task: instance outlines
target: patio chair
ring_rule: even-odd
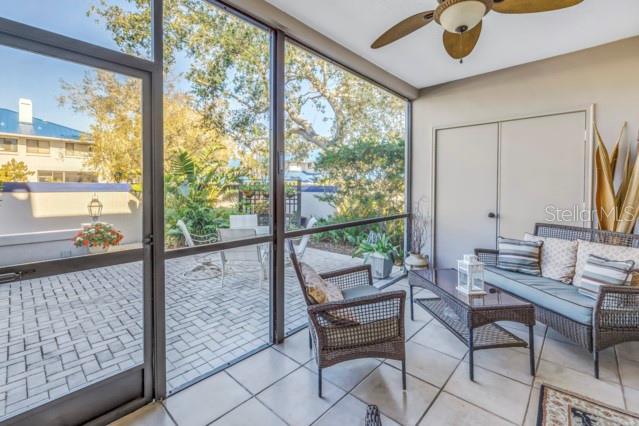
[[[183,273],[182,276],[187,279],[197,281],[210,279],[219,276],[221,273],[221,268],[210,259],[215,253],[206,253],[204,254],[199,254],[194,256],[194,259],[197,264],[194,268]],[[187,247],[194,247],[198,245],[215,243],[217,240],[217,235],[215,234],[202,235],[192,234],[183,220],[178,220],[176,224],[183,236]]]
[[[307,308],[309,320],[309,330],[318,370],[318,395],[322,397],[322,369],[349,360],[372,357],[399,360],[402,364],[402,389],[406,389],[405,337],[404,323],[405,291],[380,292],[373,284],[370,264],[320,274],[321,278],[338,286],[344,297],[342,301],[317,304],[309,296],[302,268],[304,264],[299,262],[293,243],[289,240],[289,255],[297,276]]]
[[[310,239],[310,233],[301,237],[300,241],[296,246],[294,243],[295,254],[297,255],[298,261],[302,259],[304,255]],[[310,229],[317,223],[317,219],[311,216],[306,226],[306,230]],[[285,249],[286,253],[287,263],[290,264],[288,253],[289,249],[289,245],[285,245]]]
[[[267,279],[268,267],[268,259],[267,250],[262,243],[257,246],[253,245],[228,249],[220,251],[220,255],[222,263],[222,285],[224,285],[225,278],[232,269],[236,265],[238,271],[245,272],[257,272],[259,276],[259,287],[261,290],[263,281]],[[233,241],[255,237],[256,233],[255,229],[226,229],[220,228],[218,230],[220,241],[224,242]]]

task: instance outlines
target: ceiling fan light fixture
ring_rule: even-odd
[[[437,8],[434,15],[434,19],[447,31],[453,33],[462,33],[475,27],[482,19],[485,14],[492,9],[493,0],[444,0]]]

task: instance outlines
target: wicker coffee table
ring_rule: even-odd
[[[469,296],[457,291],[457,271],[453,269],[440,269],[435,271],[425,270],[409,271],[411,319],[414,319],[413,302],[422,307],[469,347],[469,378],[474,381],[474,351],[486,349],[513,347],[529,347],[531,375],[535,375],[534,339],[533,330],[535,323],[535,313],[533,305],[504,292],[500,289],[486,283],[485,288],[486,294],[479,296]],[[521,323],[529,327],[529,338],[528,342],[494,323],[498,321],[511,321]],[[437,296],[435,297],[413,298],[413,287],[424,288]]]

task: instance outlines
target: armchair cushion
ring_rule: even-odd
[[[373,322],[362,324],[358,324],[348,327],[334,327],[325,329],[326,337],[326,349],[337,349],[378,344],[391,340],[396,339],[400,336],[400,322],[398,318],[387,318]]]
[[[489,283],[498,287],[514,295],[522,298],[532,303],[571,319],[582,324],[591,325],[596,300],[579,293],[578,288],[574,286],[569,286],[557,281],[543,277],[538,277],[516,272],[508,271],[491,266],[487,266],[485,272],[485,280]]]
[[[305,289],[309,297],[314,303],[319,304],[344,300],[344,297],[339,287],[335,284],[322,278],[312,267],[307,264],[302,262],[300,265],[301,272],[303,277]]]
[[[367,285],[363,285],[361,286],[353,287],[342,291],[343,297],[347,300],[360,297],[372,295],[377,294],[381,292],[380,290],[373,286]]]

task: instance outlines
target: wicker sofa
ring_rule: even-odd
[[[595,377],[599,378],[599,351],[623,342],[632,341],[639,341],[639,287],[615,286],[603,287],[597,300],[581,295],[574,286],[567,285],[550,279],[506,271],[497,268],[497,250],[475,249],[476,254],[486,265],[486,281],[535,305],[536,319],[591,352],[593,356]],[[535,235],[543,237],[557,238],[569,240],[583,240],[605,244],[639,248],[639,235],[624,234],[562,225],[537,223],[535,227]]]
[[[322,397],[322,369],[349,360],[374,357],[398,360],[402,363],[402,387],[406,391],[405,332],[404,327],[405,291],[382,292],[373,285],[371,269],[371,265],[363,265],[320,274],[323,279],[335,283],[342,290],[344,301],[317,304],[309,297],[299,261],[292,241],[288,239],[289,255],[294,268],[306,303],[309,320],[309,329],[318,369],[318,395]]]

